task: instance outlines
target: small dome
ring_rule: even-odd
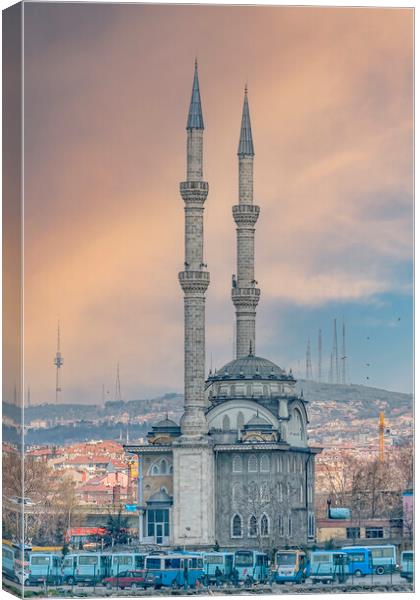
[[[172,499],[164,489],[160,489],[160,490],[152,494],[149,498],[147,502],[150,503],[163,503],[167,504],[172,502]]]
[[[166,428],[171,429],[178,426],[175,422],[167,417],[166,418],[158,422],[154,427],[156,427],[160,429],[164,429]]]
[[[252,417],[246,424],[244,428],[247,429],[257,430],[261,430],[272,429],[272,424],[268,422],[268,421],[261,417],[257,414]]]

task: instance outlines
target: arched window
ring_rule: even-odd
[[[248,533],[249,537],[256,537],[258,532],[257,529],[257,519],[255,515],[251,515],[250,519],[249,520],[249,526]]]
[[[248,459],[248,471],[251,472],[257,472],[258,468],[257,457],[254,455],[250,455]]]
[[[261,515],[260,529],[262,538],[263,537],[267,537],[269,534],[269,520],[266,514]]]
[[[172,474],[173,472],[173,467],[171,464],[169,467],[169,474]]]
[[[263,454],[260,459],[260,468],[261,472],[269,472],[270,470],[270,460],[268,455],[264,454]]]
[[[258,502],[259,498],[259,489],[257,484],[255,481],[251,481],[249,485],[249,493],[248,497],[251,504]]]
[[[303,484],[300,484],[300,493],[299,495],[300,503],[303,503],[304,499],[304,491]]]
[[[241,487],[239,483],[235,483],[232,488],[232,500],[233,504],[235,504],[239,503],[240,499],[240,497]]]
[[[261,501],[264,503],[268,503],[270,500],[270,491],[269,487],[268,482],[264,481],[261,486]]]
[[[278,482],[276,485],[276,492],[277,500],[280,502],[284,501],[283,500],[283,488],[282,484]]]
[[[288,502],[290,502],[292,498],[291,497],[292,495],[291,486],[289,482],[287,485],[287,498]]]
[[[225,415],[223,418],[223,419],[222,429],[225,431],[229,431],[230,429],[230,420],[228,415]]]
[[[283,472],[283,456],[278,455],[278,472],[281,473]]]
[[[239,455],[235,455],[233,458],[232,468],[233,472],[240,473],[238,472],[242,472],[242,457]]]
[[[151,468],[150,472],[152,476],[155,476],[160,474],[160,470],[158,465],[156,464],[154,464]]]
[[[284,535],[284,518],[282,514],[280,514],[279,517],[279,534],[282,538]]]
[[[238,514],[237,513],[232,517],[231,526],[231,537],[234,538],[238,538],[242,537],[242,517]]]
[[[237,427],[239,433],[243,428],[244,426],[244,416],[242,412],[239,412],[237,416]]]
[[[292,419],[293,425],[293,430],[298,436],[300,440],[304,440],[304,426],[303,419],[301,413],[299,409],[295,408],[293,411]]]
[[[164,475],[165,474],[167,473],[167,469],[168,465],[166,460],[164,459],[163,458],[160,462],[160,474]]]
[[[290,514],[288,517],[288,537],[291,537],[293,532],[292,521],[292,517]]]

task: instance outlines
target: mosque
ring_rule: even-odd
[[[253,171],[254,151],[247,90],[244,97],[238,153],[239,181],[238,203],[232,208],[237,234],[237,266],[232,281],[231,295],[236,315],[236,359],[205,377],[205,294],[211,278],[203,259],[203,212],[209,184],[203,180],[203,141],[204,126],[196,62],[187,124],[187,179],[180,183],[180,192],[185,205],[185,268],[178,275],[184,297],[184,411],[179,425],[167,418],[154,425],[145,444],[126,446],[126,451],[139,457],[138,509],[140,543],[169,547],[206,548],[217,546],[222,548],[306,546],[315,540],[314,498],[314,458],[321,449],[308,446],[307,434],[307,401],[297,393],[293,375],[270,361],[257,355],[255,339],[256,310],[260,296],[254,272],[254,236],[260,208],[253,202]]]

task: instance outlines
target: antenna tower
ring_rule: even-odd
[[[345,324],[343,321],[342,330],[342,363],[341,376],[341,380],[342,384],[346,384],[346,362],[347,358],[346,354],[345,333]]]
[[[331,353],[330,356],[330,362],[329,375],[328,379],[331,384],[333,383],[333,353]]]
[[[339,378],[339,369],[338,354],[337,333],[337,321],[338,320],[334,319],[333,338],[333,359],[335,364],[335,368],[334,375],[335,383],[339,383],[340,379]]]
[[[121,401],[122,399],[121,393],[120,376],[119,363],[117,363],[116,383],[115,390],[115,401]]]
[[[309,338],[307,343],[306,358],[306,379],[308,380],[312,380],[313,378],[312,368],[311,353],[311,349],[310,340]]]
[[[54,365],[56,368],[56,380],[55,395],[55,399],[56,405],[58,402],[59,394],[62,391],[60,379],[60,370],[63,363],[63,358],[61,354],[60,347],[60,324],[58,321],[57,334],[57,348],[55,357],[54,361]]]
[[[318,334],[318,382],[320,383],[322,379],[322,331],[323,330],[319,329]]]

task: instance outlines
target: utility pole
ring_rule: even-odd
[[[385,451],[384,437],[385,431],[385,423],[384,414],[382,411],[379,415],[379,428],[378,426],[379,432],[379,458],[381,463],[384,463]]]

